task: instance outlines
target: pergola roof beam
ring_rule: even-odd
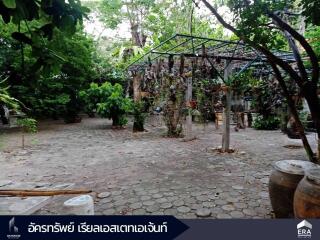
[[[179,56],[183,55],[190,58],[195,57],[203,57],[209,59],[219,58],[222,59],[240,61],[247,61],[252,62],[250,66],[258,64],[258,60],[262,63],[268,62],[267,61],[266,57],[262,55],[254,49],[248,45],[240,41],[232,41],[216,39],[205,37],[199,37],[190,35],[182,34],[176,34],[162,42],[147,52],[129,65],[128,64],[127,69],[136,66],[134,69],[140,69],[147,65],[149,61],[153,61],[164,55],[168,55]],[[296,61],[290,52],[282,50],[277,51],[273,51],[273,53],[285,61],[292,63]],[[207,44],[206,45],[207,52],[204,57],[200,51],[203,44]],[[199,40],[195,46],[190,47],[188,43],[195,40]],[[174,51],[181,46],[183,50]],[[195,50],[195,52],[190,52],[191,50]],[[182,42],[177,40],[182,39]],[[218,51],[218,49],[222,49]]]
[[[205,37],[192,36],[184,34],[176,34],[176,36],[185,37],[196,39],[209,40],[209,41],[218,42],[225,43],[236,44],[239,42],[235,41],[231,41],[225,40],[216,39]],[[244,43],[240,43],[241,45],[245,45]]]
[[[189,58],[196,57],[213,58],[217,58],[229,60],[249,61],[253,61],[255,59],[253,58],[241,57],[237,56],[233,56],[217,55],[206,55],[198,54],[186,53],[184,54],[183,55],[186,57],[191,57]],[[152,53],[162,55],[169,55],[178,56],[182,55],[182,54],[176,53],[169,53],[164,52],[152,51]],[[265,59],[260,59],[263,61],[268,61]]]
[[[222,43],[211,47],[208,47],[208,50],[215,50],[221,48],[230,44],[231,43]],[[202,42],[200,46],[200,44],[196,46],[195,45],[195,49],[197,52],[200,48],[201,49],[202,44],[204,44],[208,42],[210,42],[210,40],[205,40],[207,41]],[[193,49],[194,48],[191,48],[187,49],[188,50],[177,52],[182,54],[184,54],[182,53],[187,52]]]
[[[170,41],[175,38],[176,38],[177,34],[174,35],[158,45],[152,49],[150,50],[142,56],[136,60],[127,67],[128,68],[141,60],[147,55],[151,53],[152,53],[153,50],[157,49],[162,46],[166,43]]]
[[[185,41],[173,47],[168,50],[167,50],[164,52],[169,52],[177,48],[178,47],[179,47],[187,43],[193,39],[191,38],[190,38]],[[155,57],[150,60],[153,61],[160,57],[162,55],[159,55]]]
[[[189,52],[191,50],[195,49],[196,50],[200,49],[202,45],[210,41],[211,40],[206,40],[202,42],[193,47],[189,48],[188,49],[177,52],[175,53],[180,54],[184,54],[185,52]]]

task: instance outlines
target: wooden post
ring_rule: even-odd
[[[223,89],[225,96],[225,102],[223,110],[223,128],[222,147],[222,151],[228,151],[230,148],[230,120],[231,100],[231,91],[229,87],[225,86]],[[232,64],[231,63],[226,61],[227,66],[228,65],[225,69],[224,74],[224,79],[227,81],[231,73],[232,68]]]
[[[191,106],[189,106],[188,116],[187,114],[186,119],[186,139],[191,139],[193,138],[192,133],[192,113]],[[187,78],[187,85],[186,100],[188,104],[189,105],[192,99],[192,77],[188,77],[190,78]]]
[[[23,132],[22,137],[22,147],[24,150],[25,146],[25,136]]]
[[[190,103],[192,100],[192,89],[194,70],[194,60],[192,60],[192,76],[188,76],[186,80],[187,82],[186,101],[188,109],[188,114],[186,117],[186,133],[185,140],[192,140],[194,137],[192,131],[192,112]]]

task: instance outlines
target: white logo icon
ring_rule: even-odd
[[[305,220],[301,221],[298,225],[297,223],[297,228],[298,238],[311,238],[312,234],[311,233],[312,228],[312,224]]]
[[[9,234],[7,236],[8,239],[16,240],[20,238],[21,235],[19,235],[18,227],[15,226],[15,218],[13,217],[9,222]]]

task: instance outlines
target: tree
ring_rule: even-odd
[[[145,45],[147,36],[146,37],[146,32],[144,28],[144,20],[148,14],[151,8],[155,4],[155,0],[141,0],[137,1],[129,0],[105,0],[102,4],[103,11],[102,12],[104,17],[104,21],[108,27],[115,28],[121,23],[125,21],[129,21],[132,38],[132,41],[135,46],[143,47]]]
[[[191,0],[183,1],[162,0],[157,2],[153,7],[145,20],[145,28],[150,32],[152,42],[157,44],[167,39],[177,33],[186,34],[190,34],[191,24],[192,19],[192,31],[194,35],[199,36],[215,38],[223,38],[223,34],[222,28],[218,27],[213,30],[212,26],[216,21],[202,13],[198,13],[194,7]]]
[[[82,22],[83,14],[89,10],[83,7],[82,7],[79,0],[72,0],[68,1],[62,0],[26,0],[0,0],[0,12],[3,22],[0,20],[0,26],[5,24],[9,26],[7,29],[15,29],[15,31],[11,33],[12,38],[16,40],[20,43],[19,45],[21,60],[21,73],[24,74],[25,66],[25,52],[24,45],[29,45],[32,49],[32,55],[38,58],[34,63],[33,68],[37,68],[53,66],[59,57],[50,49],[46,45],[44,38],[52,39],[55,28],[58,28],[69,34],[75,33],[77,23]],[[8,36],[1,34],[0,42],[5,44],[0,53],[6,53],[13,52],[11,48],[15,48],[16,44],[9,39]],[[1,68],[5,65],[10,68],[15,67],[17,61],[11,66],[7,64],[7,59],[2,56],[0,57]],[[6,91],[6,99],[11,98]],[[9,102],[2,99],[1,104]],[[12,59],[17,55],[9,57]],[[8,74],[8,72],[3,73]]]
[[[313,27],[309,27],[306,32],[306,36],[308,40],[308,41],[312,47],[316,54],[319,60],[320,56],[320,26],[311,26]]]
[[[55,31],[53,31],[57,28],[67,34],[71,35],[75,33],[77,24],[83,22],[83,17],[90,9],[81,6],[80,0],[68,0],[70,1],[62,0],[0,0],[0,14],[5,24],[11,23],[17,26],[17,31],[13,32],[11,36],[20,42],[20,46],[22,58],[24,54],[24,43],[32,47],[33,54],[38,57],[37,66],[52,64],[52,58],[60,58],[51,49],[46,46],[44,38],[51,40]],[[42,56],[47,56],[48,62],[44,61]]]
[[[0,71],[8,78],[7,83],[11,86],[8,92],[14,97],[23,102],[28,109],[22,109],[27,113],[35,117],[50,117],[57,118],[62,116],[69,122],[76,121],[78,112],[80,111],[82,106],[78,96],[78,91],[86,89],[90,83],[103,74],[97,71],[97,64],[94,60],[95,52],[95,46],[93,40],[83,32],[79,30],[71,36],[67,35],[58,29],[54,29],[54,34],[51,40],[45,39],[42,40],[46,48],[49,49],[60,58],[55,57],[50,54],[43,54],[40,57],[34,54],[34,49],[29,45],[25,45],[23,53],[23,66],[20,57],[20,43],[10,37],[15,30],[15,25],[11,23],[9,24],[3,24],[0,19],[0,33],[1,35],[0,40],[6,44],[0,45]],[[34,25],[30,24],[31,28]]]
[[[303,127],[297,110],[285,81],[283,72],[292,79],[299,88],[301,93],[305,98],[310,108],[311,114],[318,136],[318,159],[320,159],[320,101],[317,94],[319,75],[319,66],[318,59],[313,49],[308,42],[294,27],[294,25],[289,23],[288,19],[296,15],[288,10],[296,9],[302,10],[302,14],[306,17],[307,24],[319,25],[319,16],[317,12],[319,9],[319,1],[315,0],[301,1],[297,7],[294,1],[281,1],[259,0],[254,1],[228,0],[227,4],[232,12],[234,17],[233,24],[228,23],[217,11],[217,6],[214,6],[206,0],[200,0],[211,12],[223,26],[232,32],[243,41],[266,56],[282,89],[283,93],[286,98],[292,114],[298,126],[299,133],[302,140],[308,156],[311,161],[316,162],[317,160],[305,135]],[[284,61],[271,52],[272,46],[272,38],[278,32],[282,33],[287,40],[288,46],[293,53],[296,61],[297,70],[296,72],[295,67]],[[311,65],[310,67],[311,73],[306,70],[306,64],[303,60],[301,54],[302,52],[307,55]],[[297,47],[298,42],[302,50]]]
[[[114,29],[121,26],[122,30],[126,25],[129,25],[131,32],[131,44],[129,44],[123,40],[120,48],[120,42],[118,38],[114,48],[112,49],[121,49],[126,48],[125,53],[129,52],[129,55],[135,55],[140,50],[133,47],[143,48],[145,50],[149,50],[151,45],[156,45],[177,33],[188,34],[190,33],[191,15],[193,15],[193,27],[193,34],[209,37],[221,37],[223,34],[222,28],[212,29],[211,26],[213,21],[206,17],[196,13],[192,14],[194,11],[192,3],[192,0],[182,1],[162,0],[158,1],[152,0],[135,1],[127,0],[106,0],[101,3],[100,9],[96,9],[96,12],[100,12],[100,18],[107,28]],[[126,56],[127,54],[122,54],[124,62],[127,60]]]

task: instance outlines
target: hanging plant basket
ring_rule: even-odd
[[[189,103],[189,104],[192,109],[196,109],[197,107],[197,101],[195,100],[191,100]]]
[[[224,85],[222,87],[221,85],[221,90],[225,92],[229,91],[231,88],[231,87]]]

